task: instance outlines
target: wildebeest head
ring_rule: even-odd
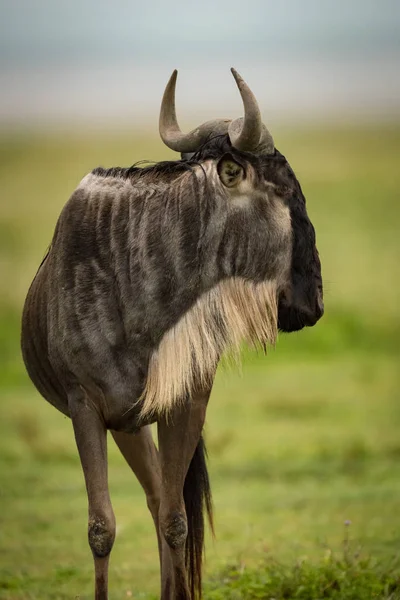
[[[182,133],[177,122],[175,107],[175,91],[177,71],[173,73],[167,85],[162,102],[160,117],[160,135],[168,147],[181,153],[183,161],[201,164],[203,169],[210,169],[215,178],[213,182],[222,189],[228,197],[231,205],[230,215],[225,224],[224,243],[219,246],[219,277],[237,276],[254,281],[276,280],[278,296],[278,326],[282,331],[291,332],[316,323],[323,314],[323,302],[321,266],[316,246],[315,231],[307,213],[305,199],[298,181],[286,158],[275,148],[272,136],[262,121],[257,101],[248,86],[236,71],[231,69],[243,100],[245,117],[233,121],[225,119],[209,121],[187,134]]]

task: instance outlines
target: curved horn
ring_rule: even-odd
[[[271,135],[263,124],[259,107],[256,98],[246,83],[234,68],[230,68],[236,82],[243,101],[244,109],[244,119],[237,119],[230,124],[228,132],[230,140],[232,145],[239,150],[248,151],[254,150],[261,145],[270,151],[274,148],[273,139]]]
[[[159,124],[159,129],[160,135],[163,141],[169,148],[178,152],[185,153],[195,152],[212,135],[227,133],[230,120],[225,120],[219,119],[206,122],[197,128],[186,134],[181,131],[177,121],[175,106],[175,94],[177,75],[177,70],[175,69],[170,78],[165,89],[161,105]]]
[[[165,144],[172,149],[179,151],[179,148],[175,147],[184,137],[179,127],[176,116],[175,101],[175,94],[177,75],[177,71],[175,68],[168,82],[163,95],[160,112],[159,123],[159,129],[160,135]]]
[[[178,152],[185,153],[195,152],[211,137],[228,133],[232,145],[239,150],[245,150],[249,151],[256,150],[260,152],[273,153],[274,149],[273,138],[261,120],[261,116],[257,101],[250,89],[235,69],[231,70],[239,89],[243,101],[245,116],[234,121],[223,119],[212,120],[201,125],[187,134],[181,131],[177,121],[175,105],[175,94],[177,75],[177,70],[173,71],[165,89],[161,105],[159,124],[159,130],[161,138],[168,147]]]

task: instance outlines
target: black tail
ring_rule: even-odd
[[[203,438],[201,437],[191,461],[184,485],[184,498],[187,517],[188,529],[188,535],[186,545],[186,565],[192,599],[201,598],[202,570],[202,561],[204,545],[204,509],[207,514],[209,523],[213,533],[212,500],[211,491],[206,462],[206,450]]]

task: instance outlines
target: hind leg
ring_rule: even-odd
[[[84,474],[88,498],[88,537],[94,560],[95,572],[95,600],[108,600],[108,569],[109,557],[115,538],[115,519],[110,499],[108,487],[107,454],[107,432],[103,420],[94,407],[90,405],[87,398],[81,397],[70,401],[69,405],[78,449]]]
[[[144,426],[138,433],[132,434],[123,432],[111,431],[114,439],[125,459],[140,483],[146,495],[147,504],[153,519],[156,528],[159,550],[161,569],[162,543],[159,528],[159,512],[161,481],[161,475],[158,452],[154,443],[150,426]]]

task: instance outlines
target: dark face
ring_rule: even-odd
[[[323,290],[321,272],[321,265],[316,245],[315,230],[307,214],[305,199],[298,181],[288,163],[285,159],[278,171],[278,177],[277,184],[283,200],[289,208],[290,212],[292,228],[292,256],[290,274],[290,280],[286,288],[282,292],[279,299],[278,312],[278,326],[281,331],[290,332],[299,330],[306,326],[313,326],[322,316],[324,311],[323,298]]]
[[[277,276],[281,288],[278,305],[278,326],[281,331],[290,332],[299,330],[306,326],[313,326],[323,315],[323,300],[321,266],[316,245],[315,230],[307,214],[305,200],[299,183],[293,171],[283,155],[276,150],[274,155],[253,155],[230,149],[233,153],[219,158],[222,152],[230,148],[216,145],[214,156],[212,144],[204,150],[203,159],[212,158],[219,160],[218,171],[221,181],[232,193],[236,191],[243,195],[257,193],[262,198],[265,193],[271,199],[268,203],[263,200],[258,204],[255,196],[251,205],[261,207],[259,213],[252,211],[252,216],[262,214],[263,222],[258,215],[255,223],[250,217],[245,227],[251,234],[245,245],[247,256],[251,257],[246,269],[238,269],[232,274],[259,279]],[[271,209],[278,212],[282,204],[288,209],[290,224],[284,219],[271,219]],[[229,237],[236,236],[235,249],[235,257],[240,257],[240,226],[231,227]],[[266,272],[272,255],[276,257],[282,256],[284,269],[279,266],[279,260],[274,263],[275,273]],[[289,271],[286,259],[288,242],[292,245]],[[248,181],[250,186],[241,191],[241,184]],[[268,226],[269,237],[264,236],[263,226]],[[229,170],[229,164],[232,160],[237,169]],[[254,178],[248,176],[249,170],[253,172]],[[287,235],[286,225],[291,231],[291,235]],[[268,255],[268,266],[264,261]]]

